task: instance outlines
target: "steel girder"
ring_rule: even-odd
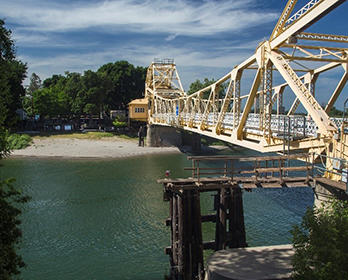
[[[327,115],[348,81],[348,48],[327,46],[331,43],[347,43],[348,36],[311,33],[303,32],[311,25],[344,2],[343,0],[313,0],[297,12],[291,16],[292,11],[297,1],[289,0],[273,32],[269,41],[261,43],[254,54],[236,67],[229,73],[213,84],[189,96],[183,91],[174,61],[153,62],[148,70],[146,82],[146,96],[149,100],[149,122],[155,124],[173,126],[212,137],[234,144],[264,152],[281,152],[286,143],[290,143],[290,150],[308,150],[322,153],[332,142],[333,136],[338,130],[337,126]],[[315,98],[315,85],[321,74],[341,66],[343,74],[334,91],[327,106],[324,110]],[[292,93],[294,98],[294,104],[289,112],[289,116],[283,115],[283,97]],[[300,103],[307,112],[307,117],[295,128],[296,117],[292,116]],[[301,40],[311,41],[312,44],[304,45],[297,44]],[[317,42],[325,42],[325,46],[317,46]],[[221,92],[222,85],[226,85],[226,90]],[[310,132],[315,130],[314,134]]]

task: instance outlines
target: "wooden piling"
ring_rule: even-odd
[[[243,204],[242,195],[242,190],[237,186],[233,187],[235,188],[230,188],[230,196],[231,198],[229,206],[229,234],[230,232],[229,248],[238,248],[247,246],[245,229],[244,216]]]
[[[166,252],[169,256],[171,268],[169,277],[173,280],[186,280],[197,279],[202,280],[204,276],[203,250],[212,249],[216,251],[231,248],[247,247],[245,228],[242,193],[243,185],[247,189],[258,187],[272,187],[276,185],[283,186],[287,184],[292,184],[296,186],[300,183],[308,184],[310,180],[309,175],[310,168],[307,163],[305,167],[283,167],[284,156],[279,157],[243,158],[237,160],[242,161],[254,161],[253,169],[240,170],[234,166],[233,162],[236,158],[219,157],[215,159],[211,157],[203,159],[210,161],[215,160],[223,160],[225,165],[221,168],[216,168],[200,166],[200,162],[203,158],[193,158],[192,167],[187,169],[192,171],[192,178],[182,179],[166,179],[157,181],[164,185],[164,200],[170,202],[170,218],[166,220],[166,225],[171,227],[171,246],[166,248]],[[212,192],[214,198],[213,207],[215,214],[201,216],[200,194],[204,192]],[[216,223],[215,240],[203,241],[202,228],[202,222],[209,222]],[[286,177],[284,171],[306,171],[306,177]],[[238,177],[233,174],[242,174],[251,175],[248,177]],[[215,177],[202,177],[203,174],[214,175]],[[272,177],[278,172],[278,178]],[[267,162],[261,165],[262,160]],[[278,166],[273,165],[278,161]],[[269,160],[271,165],[267,164]]]

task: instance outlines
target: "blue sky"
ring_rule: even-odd
[[[287,0],[152,0],[39,0],[0,0],[0,17],[5,19],[6,27],[12,30],[19,59],[28,64],[28,78],[34,71],[43,80],[55,74],[62,74],[66,71],[82,73],[89,69],[95,71],[103,64],[120,60],[126,60],[135,65],[147,67],[156,58],[174,58],[185,90],[188,90],[190,84],[197,79],[212,78],[218,79],[230,71],[236,65],[252,55],[260,42],[269,37],[285,5]],[[346,14],[348,10],[348,1],[310,28],[314,32],[348,35]],[[298,10],[310,0],[299,0],[295,9]]]

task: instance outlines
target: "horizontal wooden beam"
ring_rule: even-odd
[[[243,188],[247,189],[258,188],[273,188],[277,186],[280,188],[285,187],[307,187],[309,183],[313,181],[311,177],[286,177],[282,178],[276,177],[269,177],[265,178],[257,177],[234,177],[233,179],[229,177],[225,177],[223,178],[211,178],[191,179],[193,178],[187,179],[191,183],[182,184],[182,181],[167,180],[171,183],[164,183],[165,192],[176,192],[180,194],[181,191],[194,190],[198,190],[201,192],[214,191],[222,189],[233,188]]]

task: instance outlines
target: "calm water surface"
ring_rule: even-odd
[[[169,205],[163,201],[162,185],[157,184],[156,180],[164,177],[165,171],[170,169],[172,177],[186,177],[190,175],[182,169],[191,165],[184,153],[173,155],[149,155],[135,158],[108,160],[21,159],[6,159],[1,170],[1,178],[17,177],[17,186],[33,198],[23,207],[22,222],[23,238],[21,253],[28,266],[22,273],[22,278],[26,280],[50,279],[54,280],[91,279],[162,279],[169,266],[168,258],[164,253],[164,248],[170,244],[170,230],[164,226],[164,220],[169,217]],[[244,193],[244,205],[247,236],[249,246],[283,244],[289,243],[291,225],[300,222],[306,207],[313,204],[313,195],[310,187],[296,189],[272,189],[256,190],[251,193]],[[202,198],[203,212],[208,213],[212,210],[212,198],[207,195]],[[206,241],[214,235],[213,224],[205,224],[203,236]]]

